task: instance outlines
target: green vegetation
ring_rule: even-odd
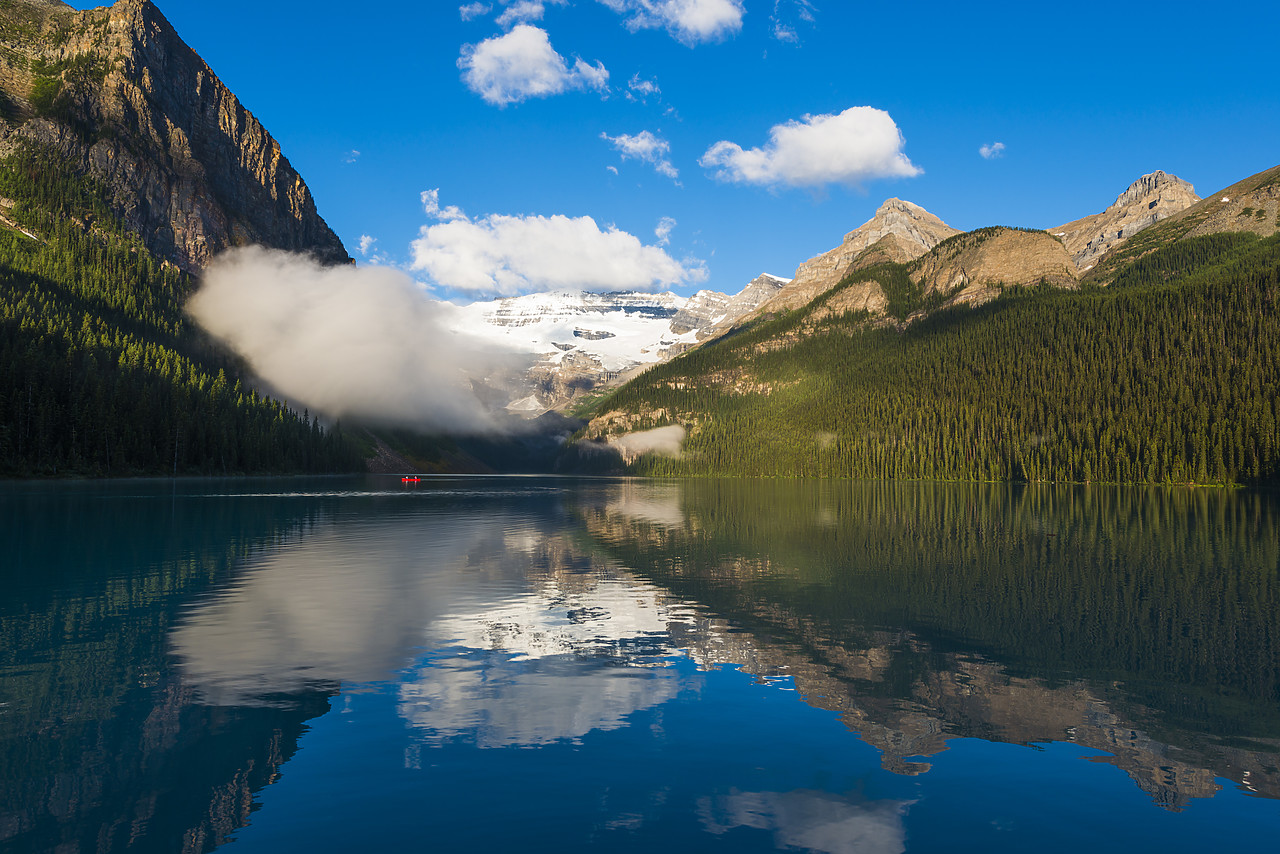
[[[634,468],[639,473],[661,475],[819,476],[949,480],[1238,484],[1280,479],[1280,237],[1213,235],[1166,245],[1119,273],[1109,290],[1013,289],[983,308],[939,312],[903,331],[874,327],[860,316],[808,320],[823,300],[652,369],[598,404],[597,412],[649,413],[648,426],[679,421],[691,427],[683,459],[643,458]]]
[[[0,475],[257,472],[353,470],[360,467],[360,458],[338,430],[327,431],[315,420],[242,385],[240,365],[189,324],[180,307],[194,284],[188,276],[156,260],[111,213],[104,187],[76,175],[54,155],[26,147],[0,164],[0,195],[16,201],[11,210],[1,212],[19,228],[0,228]]]
[[[828,293],[832,296],[854,284],[874,281],[880,286],[887,299],[886,313],[897,320],[904,320],[911,314],[920,310],[935,310],[952,295],[936,291],[926,294],[924,282],[916,283],[910,277],[911,265],[895,263],[883,263],[861,270],[844,279],[837,288]],[[823,300],[824,304],[829,301],[829,297]]]
[[[687,522],[679,528],[623,517],[620,512],[584,507],[585,525],[613,560],[788,650],[794,648],[829,674],[843,674],[851,651],[891,643],[894,658],[916,660],[907,670],[922,674],[948,666],[939,653],[982,654],[1020,674],[1069,681],[1083,677],[1104,685],[1120,682],[1153,725],[1250,738],[1280,736],[1280,506],[1269,493],[1105,487],[821,482],[701,479],[671,484],[655,494],[677,506]],[[911,697],[915,678],[897,682],[886,674],[884,681],[858,682],[855,695]],[[929,642],[930,649],[901,637],[902,628]]]

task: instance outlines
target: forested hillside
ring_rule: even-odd
[[[241,384],[238,365],[190,324],[180,308],[194,281],[172,265],[161,264],[111,212],[105,188],[91,179],[78,177],[58,155],[25,142],[0,163],[0,367],[0,475],[276,472],[362,469],[362,458],[340,434]]]
[[[1280,469],[1280,235],[1218,233],[1167,243],[1122,266],[1106,288],[1011,288],[986,306],[939,311],[903,329],[865,314],[824,311],[851,279],[796,311],[768,320],[653,369],[600,402],[588,437],[679,422],[690,430],[681,458],[644,456],[632,468],[646,474],[715,474],[973,480],[1231,484],[1275,481]],[[890,283],[904,279],[902,271],[885,268],[878,278]],[[914,309],[918,294],[903,292],[904,310]]]

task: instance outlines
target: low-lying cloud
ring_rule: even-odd
[[[516,358],[446,329],[446,317],[452,306],[431,300],[406,273],[383,267],[324,267],[308,257],[259,247],[232,249],[215,259],[204,273],[201,286],[188,303],[187,311],[204,329],[240,354],[271,391],[294,404],[331,417],[349,416],[443,432],[482,432],[494,429],[494,423],[472,389],[472,382],[502,369],[517,370]]]
[[[572,90],[589,89],[607,93],[609,73],[602,63],[591,64],[578,57],[571,68],[565,58],[552,47],[547,32],[537,27],[523,23],[515,26],[506,34],[489,38],[476,45],[465,45],[458,61],[465,84],[488,103],[502,107],[536,97],[546,97]]]
[[[893,177],[915,177],[923,172],[903,154],[904,138],[888,112],[867,106],[849,108],[840,114],[811,116],[774,126],[769,133],[769,142],[762,147],[746,149],[726,139],[711,146],[698,163],[705,168],[715,170],[715,177],[722,181],[766,186],[817,187],[833,183],[855,185],[869,179]]]
[[[542,291],[655,291],[707,279],[707,270],[696,260],[677,261],[660,246],[643,244],[636,236],[613,227],[602,228],[590,216],[492,215],[473,220],[454,207],[440,208],[437,191],[423,193],[425,210],[442,221],[422,228],[420,235],[411,245],[413,268],[426,274],[436,284],[456,291],[507,296]]]
[[[649,430],[631,433],[609,438],[608,443],[619,451],[625,460],[629,461],[646,454],[680,458],[682,454],[682,446],[686,436],[686,429],[680,425],[672,425]]]

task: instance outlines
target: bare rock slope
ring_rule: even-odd
[[[913,282],[924,285],[925,293],[941,293],[948,297],[947,304],[979,305],[994,299],[1003,287],[1045,284],[1057,287],[1074,287],[1078,281],[1075,267],[1063,243],[1046,232],[994,227],[965,233],[949,239],[923,256],[911,267],[910,276]]]
[[[1188,208],[1200,200],[1190,183],[1160,170],[1142,176],[1117,197],[1116,201],[1104,211],[1055,228],[1050,231],[1062,239],[1076,266],[1082,272],[1094,266],[1099,258],[1140,231]]]
[[[0,9],[0,85],[5,122],[0,127],[7,150],[23,139],[51,147],[110,188],[115,210],[155,254],[189,271],[198,270],[223,248],[250,243],[312,253],[328,263],[349,261],[346,250],[318,213],[307,186],[282,153],[278,143],[181,38],[150,0],[119,0],[114,6],[79,12],[56,0],[12,0]]]
[[[801,263],[789,285],[761,307],[761,312],[799,308],[836,285],[851,271],[877,263],[888,262],[904,263],[919,257],[947,238],[960,232],[916,204],[892,197],[884,202],[872,219],[846,235],[841,246]]]

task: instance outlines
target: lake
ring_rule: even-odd
[[[413,484],[374,476],[354,478],[0,483],[0,850],[69,852],[310,850],[987,852],[1267,850],[1280,834],[1280,496],[1250,491],[816,481],[436,478]]]

